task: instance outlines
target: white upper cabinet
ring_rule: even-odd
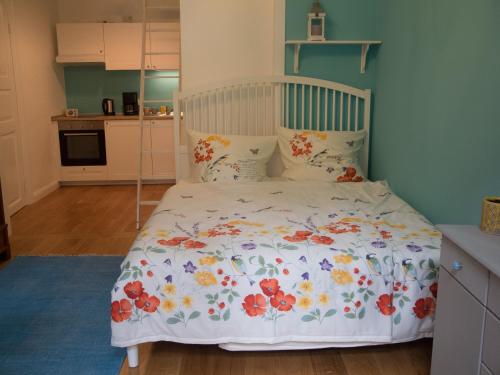
[[[151,65],[149,69],[158,70],[179,70],[180,64],[180,27],[179,23],[152,23],[147,25],[150,32],[147,33],[147,51],[154,53],[167,53],[164,55],[151,55],[147,65]]]
[[[139,70],[141,66],[141,40],[142,34],[141,30],[142,24],[138,23],[105,23],[104,28],[105,58],[105,65],[107,70]]]
[[[105,58],[103,23],[58,23],[56,26],[57,32],[58,54],[56,61],[62,63],[85,63],[104,62]]]

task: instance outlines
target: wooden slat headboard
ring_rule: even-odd
[[[278,126],[294,129],[322,131],[329,130],[346,131],[365,130],[367,134],[365,143],[359,160],[363,171],[367,176],[369,152],[371,91],[359,89],[334,82],[303,77],[291,76],[273,76],[236,80],[176,93],[174,100],[176,170],[177,180],[189,177],[189,161],[185,143],[187,139],[186,130],[191,129],[203,132],[230,135],[274,135]],[[278,156],[271,161],[269,171],[271,176],[279,176],[283,170]]]

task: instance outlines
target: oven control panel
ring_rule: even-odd
[[[58,127],[59,131],[78,130],[104,130],[104,121],[100,120],[90,120],[92,121],[84,120],[73,120],[71,121],[58,121]]]

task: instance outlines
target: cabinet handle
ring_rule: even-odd
[[[461,262],[457,261],[454,261],[451,266],[452,270],[454,271],[458,271],[462,270],[463,266]]]

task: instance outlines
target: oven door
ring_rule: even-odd
[[[61,161],[62,166],[83,166],[106,165],[105,135],[103,129],[98,129],[96,130],[60,130],[59,134]]]

